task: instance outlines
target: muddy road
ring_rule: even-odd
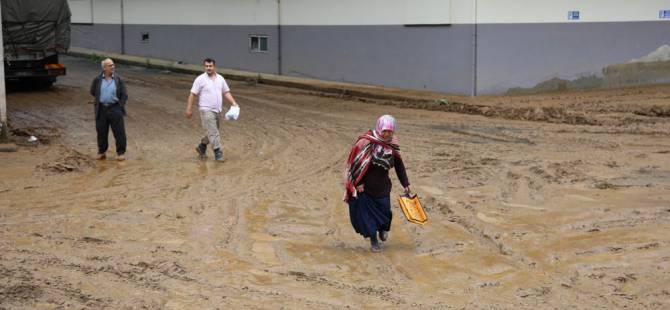
[[[412,108],[412,103],[339,97],[292,89],[231,81],[231,88],[241,106],[241,120],[222,124],[224,163],[198,159],[194,150],[201,134],[198,115],[189,121],[182,116],[193,76],[119,65],[116,70],[127,80],[130,98],[127,108],[128,161],[113,161],[113,143],[108,161],[95,161],[96,145],[93,114],[87,87],[100,66],[85,59],[65,58],[69,74],[48,91],[15,91],[8,94],[9,117],[20,149],[15,153],[0,153],[0,309],[336,309],[343,308],[508,309],[567,308],[592,309],[670,309],[670,116],[670,86],[518,96],[482,97],[465,100],[485,113],[464,114]],[[369,243],[351,229],[339,179],[352,138],[373,125],[380,114],[392,114],[398,119],[398,136],[412,187],[423,198],[430,221],[424,227],[405,222],[395,202],[393,227],[381,253],[370,253]],[[24,141],[31,134],[41,141],[34,147]],[[401,188],[392,172],[395,193]]]

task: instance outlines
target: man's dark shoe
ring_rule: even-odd
[[[198,153],[200,158],[205,158],[206,156],[206,152],[207,146],[203,144],[199,144],[195,149],[197,153]]]
[[[220,149],[216,149],[214,150],[215,160],[219,162],[222,162],[226,159],[224,159],[222,151]]]
[[[379,232],[379,239],[383,242],[387,240],[388,238],[388,231],[383,231],[383,230]]]

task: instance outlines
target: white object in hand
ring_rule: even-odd
[[[225,120],[237,120],[239,116],[240,110],[239,106],[231,106],[229,110],[226,113],[224,117]]]

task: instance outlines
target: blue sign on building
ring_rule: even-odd
[[[569,11],[568,14],[568,19],[571,20],[579,20],[580,18],[580,11]]]
[[[670,10],[660,10],[659,13],[659,18],[662,19],[670,19]]]

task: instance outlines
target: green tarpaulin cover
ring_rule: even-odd
[[[66,52],[70,45],[70,12],[67,0],[0,0],[2,13],[2,26],[5,57],[11,59],[23,54],[42,53],[43,57],[53,54]]]

